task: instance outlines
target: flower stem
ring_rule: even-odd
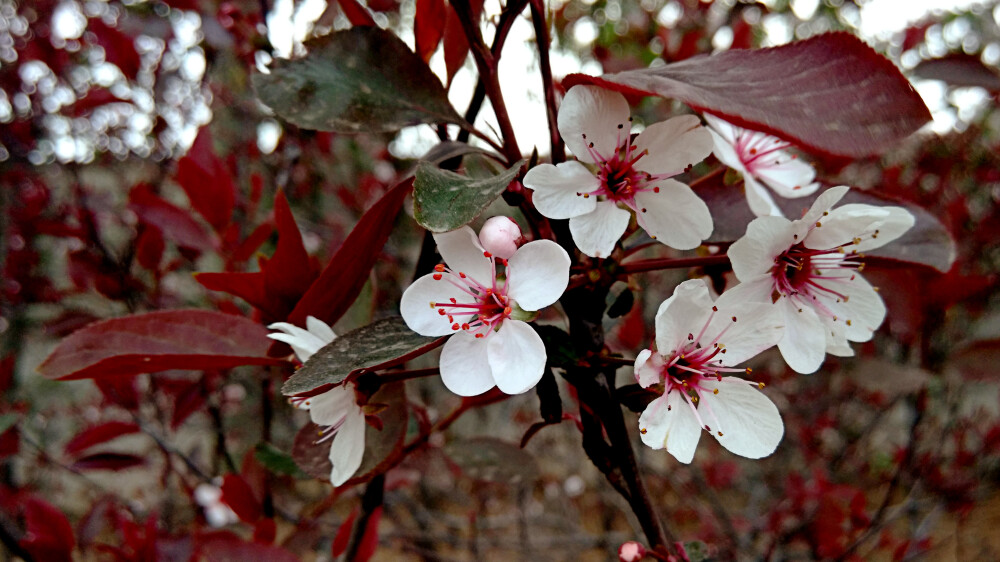
[[[620,270],[625,274],[631,274],[652,271],[669,269],[686,268],[703,266],[725,264],[730,262],[727,254],[719,254],[718,255],[694,257],[690,258],[660,258],[644,260],[640,260],[624,264],[620,264]]]
[[[430,368],[410,370],[391,371],[380,374],[377,378],[381,384],[386,384],[424,377],[437,375],[440,371],[438,367]]]

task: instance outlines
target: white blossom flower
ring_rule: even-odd
[[[533,387],[542,376],[546,359],[545,348],[539,335],[524,321],[534,316],[533,312],[552,304],[561,296],[568,284],[570,260],[566,252],[554,242],[543,240],[530,242],[517,249],[509,259],[499,259],[484,249],[474,231],[466,226],[454,231],[433,235],[446,265],[437,265],[434,272],[418,279],[403,293],[400,312],[410,329],[427,337],[454,334],[444,345],[440,360],[440,370],[443,383],[451,391],[462,396],[475,396],[496,387],[508,394],[522,393]],[[505,267],[505,273],[497,275],[497,264]]]
[[[736,276],[752,299],[768,299],[783,313],[786,330],[778,346],[787,364],[798,373],[812,373],[818,369],[827,353],[839,356],[854,355],[848,341],[868,341],[884,319],[887,310],[877,292],[860,274],[864,267],[863,252],[879,247],[901,236],[914,224],[914,217],[902,207],[883,207],[861,204],[848,204],[831,209],[849,191],[845,185],[822,192],[801,220],[790,221],[782,217],[759,217],[749,224],[745,235],[731,246],[728,253]]]
[[[820,185],[814,181],[815,172],[812,166],[786,151],[792,144],[763,133],[740,128],[710,114],[704,114],[705,118],[714,141],[714,153],[721,162],[743,175],[746,196],[751,210],[758,216],[783,216],[765,185],[783,198],[803,197],[814,193]]]
[[[713,230],[712,218],[706,205],[688,186],[671,178],[707,157],[711,152],[712,138],[696,116],[686,115],[651,125],[632,139],[628,103],[621,94],[593,86],[574,86],[567,93],[558,112],[558,128],[566,144],[579,161],[538,165],[527,172],[522,183],[534,191],[533,202],[540,213],[548,218],[569,220],[570,231],[579,250],[590,257],[608,257],[628,227],[631,215],[623,206],[634,211],[638,223],[649,235],[674,248],[689,249],[697,247]]]
[[[654,449],[665,449],[681,463],[691,463],[703,428],[734,454],[755,459],[771,455],[784,434],[783,423],[776,407],[758,388],[764,385],[729,375],[751,371],[734,367],[777,343],[782,333],[781,317],[767,301],[755,302],[739,287],[726,291],[714,304],[704,280],[689,280],[677,286],[672,296],[661,304],[655,318],[656,350],[642,350],[635,361],[635,376],[641,386],[663,392],[651,402],[638,419],[642,442]]]
[[[365,448],[365,416],[357,402],[354,382],[347,382],[315,396],[291,398],[291,402],[295,407],[309,411],[311,421],[321,427],[319,443],[331,440],[329,458],[333,466],[330,476],[331,483],[337,487],[348,481],[361,465]],[[293,349],[298,359],[303,363],[307,361],[321,348],[335,339],[336,335],[326,323],[311,316],[307,318],[307,331],[288,323],[272,323],[269,328],[281,332],[269,334],[269,338],[288,343]]]

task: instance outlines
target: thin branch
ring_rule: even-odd
[[[551,160],[553,164],[557,164],[565,160],[565,150],[563,142],[558,130],[555,93],[550,62],[550,41],[543,0],[530,0],[531,17],[534,28],[539,54],[539,61],[543,84],[546,108],[546,115],[550,134]]]
[[[381,473],[374,476],[369,482],[362,497],[360,514],[356,520],[346,551],[344,560],[351,561],[357,560],[359,552],[373,515],[376,510],[383,505],[385,488],[385,474]]]

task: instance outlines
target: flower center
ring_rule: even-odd
[[[505,319],[510,318],[516,308],[516,304],[508,295],[509,277],[502,277],[502,284],[494,274],[491,285],[487,286],[461,272],[456,272],[439,263],[435,268],[434,280],[449,283],[459,289],[466,297],[461,298],[453,297],[447,302],[430,302],[430,306],[449,322],[453,331],[466,331],[478,338],[482,338],[497,330]],[[489,258],[495,272],[497,260],[490,252],[484,252],[484,256]],[[501,258],[499,262],[506,267],[507,261]]]
[[[790,144],[772,136],[753,131],[742,130],[736,135],[735,148],[743,165],[750,174],[756,175],[759,170],[782,165],[795,158],[795,155],[791,155],[781,152],[785,149],[790,148]]]
[[[595,143],[587,141],[587,134],[582,135],[587,145],[588,154],[597,166],[596,175],[602,184],[595,190],[590,192],[578,192],[577,195],[586,198],[596,196],[604,199],[623,203],[635,211],[641,211],[636,207],[635,197],[637,193],[648,191],[658,193],[661,189],[653,184],[657,181],[679,174],[682,170],[667,174],[651,174],[636,168],[637,163],[648,154],[648,150],[638,151],[629,132],[625,130],[625,123],[617,125],[618,130],[615,148],[610,154],[603,154],[595,148]]]
[[[855,238],[849,243],[830,249],[809,249],[799,242],[777,256],[771,269],[773,285],[772,302],[776,302],[784,296],[801,306],[806,305],[811,307],[818,313],[834,320],[838,320],[837,313],[831,309],[830,304],[848,302],[849,297],[843,284],[853,281],[864,268],[864,263],[859,259],[865,256],[847,248],[861,242],[861,238]],[[846,319],[847,326],[851,324],[851,319]],[[822,224],[817,221],[817,227]]]

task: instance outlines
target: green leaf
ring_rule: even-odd
[[[405,394],[405,385],[401,383],[383,385],[369,400],[369,404],[378,404],[386,406],[377,415],[382,427],[378,429],[369,424],[365,428],[365,451],[360,467],[346,484],[355,483],[370,479],[374,475],[385,471],[397,458],[401,451],[409,423],[409,414]],[[298,432],[294,442],[292,456],[300,468],[311,476],[318,478],[328,479],[333,468],[329,458],[331,439],[320,442],[319,426],[310,422]]]
[[[441,83],[425,63],[391,32],[375,27],[354,27],[305,43],[309,54],[294,60],[277,59],[272,63],[269,74],[254,74],[253,84],[259,98],[279,116],[302,128],[349,133],[360,132],[394,132],[406,126],[424,123],[465,123],[452,107]]]
[[[421,163],[417,169],[414,184],[414,215],[420,225],[433,232],[444,232],[456,229],[472,221],[498,197],[499,197],[519,172],[525,160],[521,160],[511,168],[496,175],[481,179],[475,179],[449,171],[440,169],[428,163]]]
[[[20,419],[20,415],[11,413],[9,414],[4,414],[0,415],[0,434],[4,433],[14,425]]]
[[[537,479],[538,471],[534,458],[521,448],[513,444],[489,437],[479,437],[450,443],[444,447],[444,451],[454,464],[458,466],[466,476],[474,480],[511,485],[530,485]]]
[[[376,369],[391,366],[428,351],[437,345],[439,338],[421,336],[411,331],[401,317],[389,317],[344,334],[318,351],[291,377],[286,381],[282,389],[283,394],[290,395],[305,393],[322,386],[343,382],[350,375],[362,369]]]
[[[303,478],[307,476],[297,465],[291,455],[287,454],[268,442],[260,442],[255,447],[255,456],[256,460],[272,473],[290,476],[297,478]]]

